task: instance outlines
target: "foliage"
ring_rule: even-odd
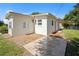
[[[37,12],[33,12],[32,15],[40,14],[42,13]]]
[[[67,13],[64,18],[64,20],[68,20],[69,16]]]
[[[64,20],[79,20],[76,18],[79,18],[78,15],[79,17],[79,3],[78,3],[73,7],[75,8],[68,13],[70,14],[66,14],[64,18]]]
[[[1,20],[0,22],[0,26],[4,25],[4,24]]]
[[[64,20],[73,20],[76,26],[79,22],[79,3],[78,3],[73,7],[75,8],[68,13],[70,14],[66,14],[64,18]]]
[[[8,32],[8,28],[7,25],[3,25],[1,26],[0,27],[0,33],[7,33]]]
[[[64,27],[65,28],[69,27],[69,23],[62,23],[62,24]]]
[[[0,56],[14,56],[21,55],[23,52],[22,48],[17,47],[15,43],[14,45],[14,43],[9,41],[5,39],[0,35]]]

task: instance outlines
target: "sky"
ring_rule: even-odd
[[[28,14],[28,15],[32,13],[33,12],[47,13],[51,13],[57,17],[60,18],[64,19],[62,18],[66,15],[64,14],[68,14],[70,10],[71,11],[74,7],[72,7],[76,4],[74,3],[0,3],[0,20],[5,18],[5,16],[7,12],[7,11],[11,10],[15,12],[20,13]]]

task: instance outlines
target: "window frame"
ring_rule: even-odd
[[[10,20],[9,24],[9,28],[12,29],[12,22]]]
[[[42,19],[39,19],[38,21],[38,25],[42,25]]]
[[[53,27],[53,22],[54,22],[52,19],[52,25]]]
[[[23,22],[23,28],[26,28],[26,22]]]

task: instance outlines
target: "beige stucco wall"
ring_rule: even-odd
[[[49,34],[55,31],[55,20],[51,18],[48,18],[47,23],[47,34]],[[53,20],[53,24],[52,26],[52,22]]]
[[[55,18],[54,18],[49,15],[42,15],[33,17],[31,16],[20,14],[13,14],[13,16],[9,18],[10,19],[8,20],[12,22],[12,29],[8,28],[8,33],[12,36],[22,35],[27,34],[35,33],[38,34],[47,35],[58,30],[59,29],[58,24],[58,23]],[[42,20],[42,25],[38,25],[38,20]],[[26,28],[23,28],[23,24],[25,21],[26,25],[25,24]],[[35,20],[34,21],[36,20],[36,23],[35,23],[31,20]],[[52,24],[52,19],[53,21],[53,27]]]
[[[34,21],[35,20],[36,20],[35,29],[35,33],[44,35],[48,35],[53,32],[57,31],[59,29],[58,24],[59,24],[55,18],[43,15],[44,16],[39,16],[35,17]],[[38,25],[38,20],[42,20],[42,25]],[[52,24],[52,19],[53,21],[53,27]]]
[[[47,34],[50,34],[51,33],[59,30],[59,24],[56,19],[52,17],[53,18],[49,17],[48,16],[47,23]],[[52,22],[53,20],[53,24],[52,26]]]
[[[59,26],[58,28],[59,24],[56,20],[56,30],[57,32],[59,30]]]
[[[32,18],[29,16],[21,15],[15,14],[15,16],[13,18],[13,25],[12,23],[13,27],[13,31],[12,29],[13,33],[12,36],[16,36],[21,35],[29,34],[34,32],[34,25],[32,21]],[[26,28],[23,28],[23,24],[25,21],[26,25]]]

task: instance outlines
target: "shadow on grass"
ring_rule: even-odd
[[[79,38],[72,38],[75,40],[68,41],[66,49],[65,56],[79,56]]]

